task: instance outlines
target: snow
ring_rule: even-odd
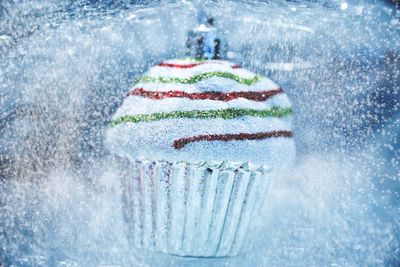
[[[273,186],[253,220],[254,226],[241,255],[235,258],[219,259],[216,266],[396,266],[400,260],[398,251],[400,238],[399,121],[399,34],[395,7],[389,3],[355,1],[343,12],[337,1],[303,2],[206,1],[201,5],[214,15],[217,26],[223,28],[231,49],[232,60],[255,73],[271,78],[284,88],[296,112],[293,121],[297,153],[294,169],[275,178]],[[0,20],[2,31],[14,41],[2,47],[0,55],[0,102],[1,118],[20,105],[27,105],[35,112],[1,125],[0,206],[0,260],[7,266],[180,266],[212,266],[211,260],[167,258],[157,255],[148,260],[128,243],[128,231],[122,215],[120,176],[125,164],[110,156],[103,143],[108,121],[137,79],[151,67],[165,59],[184,57],[186,30],[194,26],[198,6],[189,1],[158,3],[105,7],[68,1],[46,1],[46,11],[35,8],[36,1],[1,1],[8,10],[7,19]],[[307,68],[294,67],[293,71],[271,67],[270,62],[294,64],[307,61]]]

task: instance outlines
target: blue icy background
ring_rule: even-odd
[[[195,25],[197,13],[201,8],[212,14],[229,42],[231,60],[275,80],[287,91],[295,110],[295,127],[298,156],[294,170],[276,180],[262,210],[256,212],[243,256],[222,261],[227,266],[400,266],[400,11],[394,3],[382,1],[209,1],[78,1],[66,0],[20,1],[1,0],[0,8],[0,266],[210,266],[210,262],[194,259],[188,262],[158,258],[144,261],[135,255],[135,250],[129,246],[121,209],[118,169],[122,166],[108,154],[102,143],[106,123],[138,76],[150,66],[163,59],[183,56],[186,31]]]

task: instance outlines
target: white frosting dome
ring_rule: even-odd
[[[166,61],[150,69],[133,88],[115,114],[107,132],[106,141],[112,153],[132,159],[143,157],[156,160],[181,161],[220,161],[251,162],[257,164],[266,164],[274,168],[290,167],[296,155],[291,123],[291,105],[285,93],[273,81],[259,76],[228,61],[216,60],[201,61],[190,59],[179,59]]]

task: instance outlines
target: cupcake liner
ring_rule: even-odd
[[[262,197],[271,184],[271,180],[268,176],[269,170],[264,166],[253,166],[248,163],[222,162],[201,162],[197,163],[183,162],[154,161],[146,159],[129,160],[129,168],[123,175],[123,204],[124,216],[127,222],[129,235],[135,247],[141,248],[152,251],[182,256],[205,257],[213,257],[234,256],[239,254],[253,211],[259,208]]]

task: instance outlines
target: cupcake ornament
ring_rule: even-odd
[[[113,117],[106,135],[106,141],[111,153],[125,160],[127,169],[122,177],[124,213],[132,243],[135,247],[151,251],[183,256],[202,257],[213,257],[236,256],[240,251],[251,223],[255,219],[271,183],[273,174],[291,166],[296,155],[291,122],[292,110],[291,105],[283,89],[270,80],[223,59],[225,55],[224,43],[213,26],[213,20],[202,15],[198,27],[189,33],[187,44],[187,58],[167,60],[149,69],[132,88]]]

